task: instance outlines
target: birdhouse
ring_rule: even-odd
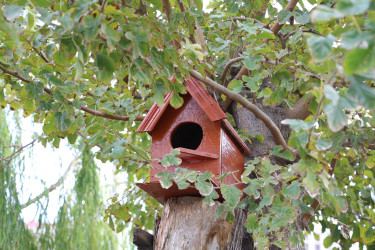
[[[138,128],[137,132],[146,132],[150,134],[152,138],[151,155],[152,159],[159,159],[168,154],[174,149],[179,149],[180,153],[177,157],[181,158],[182,162],[179,166],[172,166],[168,167],[167,171],[172,172],[178,167],[204,172],[208,171],[217,176],[223,173],[228,172],[236,171],[235,178],[231,175],[227,175],[222,181],[214,180],[214,185],[219,186],[221,182],[227,184],[233,184],[238,182],[241,178],[244,168],[244,164],[245,154],[249,155],[250,151],[235,130],[227,120],[227,116],[199,82],[192,77],[186,81],[187,94],[183,95],[184,103],[180,108],[176,109],[169,105],[172,93],[166,94],[164,104],[160,107],[155,103],[152,107],[143,121]],[[160,170],[165,168],[157,161],[153,161],[151,170],[150,183],[138,183],[137,185],[160,202],[163,203],[170,197],[184,196],[199,196],[199,192],[193,187],[180,191],[175,183],[168,189],[162,188],[156,175]],[[236,186],[240,188],[244,187]]]

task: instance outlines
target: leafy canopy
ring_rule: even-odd
[[[0,12],[0,69],[5,73],[0,76],[0,106],[17,110],[22,108],[25,116],[32,115],[35,121],[43,124],[43,135],[39,139],[43,144],[52,143],[56,148],[65,138],[73,145],[81,136],[88,150],[96,146],[101,149],[94,154],[98,160],[114,162],[118,172],[126,172],[126,196],[119,200],[115,198],[107,207],[105,219],[114,230],[121,231],[125,221],[151,230],[155,213],[160,206],[152,199],[134,187],[134,182],[148,178],[150,139],[147,135],[134,133],[140,121],[154,101],[162,105],[164,93],[173,92],[171,105],[177,109],[184,103],[180,95],[186,92],[183,80],[196,71],[237,93],[248,90],[264,105],[291,108],[301,97],[308,101],[310,115],[304,120],[289,119],[284,121],[293,130],[287,146],[275,147],[268,156],[253,159],[247,163],[241,182],[247,184],[243,192],[236,187],[222,184],[221,192],[226,201],[219,212],[226,212],[228,220],[233,220],[235,207],[247,209],[246,229],[252,233],[259,250],[271,244],[286,247],[302,244],[304,237],[302,230],[313,231],[312,222],[321,223],[323,230],[330,229],[331,235],[323,241],[326,247],[336,242],[346,249],[355,242],[369,246],[374,244],[375,206],[375,140],[373,111],[375,107],[375,13],[373,0],[349,0],[307,1],[315,7],[311,11],[306,9],[305,1],[286,0],[268,1],[249,1],[213,0],[204,12],[201,0],[189,1],[182,0],[170,1],[145,0],[103,1],[42,1],[6,0]],[[175,173],[160,172],[161,182],[164,187],[170,186],[173,179],[181,189],[193,183],[208,203],[219,196],[209,180],[214,177],[209,173],[192,172],[180,169]],[[227,67],[249,69],[248,74],[230,81],[234,76],[226,66],[228,62],[233,62]],[[269,157],[284,158],[287,163],[281,166],[272,162]],[[179,164],[173,154],[163,159],[167,164]],[[262,136],[246,133],[245,140],[263,140]],[[271,78],[271,86],[262,86],[264,78]],[[176,82],[168,81],[175,76]]]

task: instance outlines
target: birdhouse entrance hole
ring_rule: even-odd
[[[171,136],[171,143],[173,148],[178,148],[180,147],[189,149],[194,150],[198,148],[203,138],[203,132],[202,127],[198,124],[190,122],[188,123],[184,123],[178,126],[174,131]]]

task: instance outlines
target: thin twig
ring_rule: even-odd
[[[247,21],[251,20],[258,24],[259,24],[263,27],[267,27],[267,25],[260,21],[256,19],[247,17],[233,17],[227,21]]]
[[[238,58],[234,58],[229,61],[228,62],[225,66],[223,71],[220,77],[221,82],[223,83],[225,79],[227,73],[232,65],[237,62],[240,61],[244,60],[246,58],[240,57],[236,57]],[[321,77],[313,73],[309,72],[304,72],[304,74],[306,74],[313,78],[321,80]],[[266,60],[262,59],[261,61],[262,63],[266,63],[274,65],[277,65],[277,62],[272,60]],[[295,71],[298,69],[292,66],[290,66],[286,68]]]
[[[23,37],[24,39],[30,46],[43,60],[44,61],[47,63],[50,63],[48,59],[44,56],[42,52],[37,49],[37,48],[33,46],[29,40],[24,37]]]
[[[216,90],[225,95],[232,100],[237,102],[250,111],[259,119],[264,123],[271,133],[276,144],[283,146],[284,149],[294,151],[288,146],[283,137],[280,130],[268,115],[261,110],[255,105],[247,100],[239,94],[233,92],[209,78],[204,78],[201,74],[194,70],[189,71],[191,76],[200,81],[206,84]]]
[[[42,198],[43,197],[47,196],[50,192],[54,191],[57,187],[64,183],[65,180],[68,174],[75,165],[77,165],[78,161],[79,161],[80,157],[76,157],[70,164],[68,168],[60,179],[54,184],[47,188],[41,193],[32,199],[29,199],[26,203],[21,205],[21,209],[23,209],[36,202]]]
[[[81,110],[91,114],[95,116],[101,117],[114,120],[129,121],[131,117],[127,116],[122,116],[111,114],[106,113],[99,111],[83,106],[81,106],[80,109]],[[31,80],[29,80],[23,77],[17,72],[12,71],[0,65],[0,70],[1,70],[5,73],[13,76],[27,83],[31,83]],[[47,93],[53,97],[53,95],[52,90],[46,87],[43,87],[43,90]],[[145,118],[143,116],[139,116],[135,118],[135,121],[141,121]],[[67,99],[66,100],[68,104],[73,106],[73,102]]]
[[[0,157],[0,160],[4,160],[5,161],[10,162],[14,156],[27,147],[33,145],[35,143],[36,139],[33,140],[33,141],[25,145],[20,147],[17,151],[14,152],[10,155],[2,159]]]

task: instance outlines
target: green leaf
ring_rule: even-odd
[[[315,123],[315,121],[314,120],[307,122],[301,121],[303,120],[293,119],[286,119],[280,122],[283,124],[288,125],[296,132],[304,131],[310,129]]]
[[[270,152],[271,155],[277,156],[290,161],[293,161],[295,158],[292,152],[288,150],[281,152],[283,150],[282,146],[276,145]]]
[[[232,208],[235,208],[239,201],[242,196],[242,192],[236,187],[233,185],[227,185],[223,183],[221,185],[221,192],[225,201],[226,204]]]
[[[208,195],[204,197],[203,202],[205,202],[209,204],[211,206],[215,204],[215,200],[219,198],[219,196],[215,189],[213,189],[211,193]]]
[[[294,14],[295,19],[298,23],[303,25],[308,23],[310,21],[310,17],[309,13],[305,12],[303,12],[300,10],[296,10]]]
[[[101,29],[105,36],[107,40],[108,47],[112,50],[116,48],[117,42],[121,41],[120,40],[120,33],[112,28],[106,25],[102,24]]]
[[[88,41],[91,41],[97,38],[97,35],[99,31],[99,26],[101,22],[102,17],[101,15],[95,18],[93,15],[86,15],[83,19],[84,30],[83,31],[85,36]]]
[[[244,61],[244,65],[247,69],[252,70],[259,69],[260,67],[260,62],[262,58],[262,56],[261,55],[258,55],[254,56],[248,56]]]
[[[71,123],[70,119],[66,116],[68,115],[67,112],[56,112],[55,115],[55,122],[56,126],[59,130],[64,131],[68,128]]]
[[[250,213],[249,215],[248,213],[247,219],[244,225],[250,234],[251,233],[252,233],[259,227],[258,218],[255,214]]]
[[[17,18],[22,15],[24,6],[12,5],[5,5],[3,9],[3,14],[6,19],[10,22],[12,22]]]
[[[164,96],[166,93],[166,88],[164,82],[160,79],[156,80],[153,85],[154,91],[154,98],[156,103],[161,107],[164,103]]]
[[[272,90],[269,88],[267,87],[263,89],[257,96],[257,98],[266,97],[268,97],[272,95]]]
[[[325,248],[329,248],[333,243],[332,238],[332,236],[328,235],[330,236],[328,236],[324,239],[323,244]]]
[[[363,13],[368,10],[371,2],[371,0],[339,0],[335,6],[336,9],[342,13],[346,15],[358,15]]]
[[[183,98],[178,95],[180,94],[174,93],[173,93],[171,98],[170,101],[171,106],[175,108],[176,109],[180,108],[183,104]]]
[[[283,187],[282,194],[285,195],[285,196],[293,199],[297,199],[300,193],[300,187],[301,183],[298,181],[293,181],[293,182],[284,188]]]
[[[261,76],[262,75],[258,74],[253,77],[249,77],[244,75],[242,78],[246,83],[246,85],[249,89],[250,87],[251,92],[257,92],[259,89],[262,82],[261,81]]]
[[[44,122],[43,131],[47,136],[51,135],[52,133],[56,131],[55,120],[55,113],[53,113],[53,114],[47,117]]]
[[[36,0],[34,1],[33,1],[36,6],[39,6],[45,8],[50,6],[51,5],[51,1],[49,0]]]
[[[175,176],[173,174],[166,172],[161,172],[157,174],[156,173],[156,177],[161,178],[159,181],[161,185],[164,189],[167,189],[172,186],[173,182],[169,179],[171,179]]]
[[[307,174],[305,178],[304,178],[302,182],[303,184],[310,196],[314,198],[318,193],[320,185],[319,184],[315,179],[315,174],[309,169],[307,169]]]
[[[255,179],[251,179],[251,180],[248,186],[247,185],[243,191],[244,192],[250,196],[255,197],[253,198],[258,199],[260,196],[260,192],[258,190],[259,187],[260,189],[261,181]]]
[[[322,61],[326,59],[330,54],[332,49],[333,43],[335,41],[335,37],[331,36],[333,35],[328,35],[327,37],[317,36],[311,36],[307,39],[307,43],[311,52],[312,56],[318,61]]]
[[[233,80],[228,84],[228,88],[232,91],[236,93],[240,93],[242,89],[243,85],[243,82],[240,80]]]
[[[360,47],[361,44],[364,44],[371,41],[373,39],[372,35],[368,33],[362,32],[355,30],[350,30],[346,32],[345,32],[342,37],[342,48],[349,50],[353,49],[357,47]]]
[[[287,22],[290,18],[292,16],[292,12],[288,10],[283,9],[283,10],[280,11],[278,15],[278,19],[279,23],[283,24]]]
[[[181,164],[182,160],[179,158],[175,156],[181,152],[177,149],[173,149],[170,154],[165,154],[160,161],[160,162],[164,167],[168,167],[172,165],[177,166]]]
[[[258,211],[262,209],[264,206],[268,206],[272,204],[273,198],[273,196],[271,195],[264,195],[259,204],[259,205],[257,209]]]
[[[43,94],[43,83],[39,82],[32,82],[25,85],[25,87],[26,91],[30,97],[35,99],[39,97],[39,96]]]
[[[366,84],[364,82],[365,79],[359,76],[350,76],[352,77],[348,77],[348,79],[351,83],[351,85],[348,90],[347,94],[349,98],[351,98],[359,104],[369,109],[374,109],[375,107],[375,90]],[[354,107],[354,105],[351,106]]]
[[[344,14],[340,12],[333,8],[323,5],[319,5],[312,11],[311,15],[311,19],[313,22],[328,21],[331,19],[341,18],[344,17]]]
[[[359,48],[353,50],[346,54],[346,55],[343,62],[344,72],[345,74],[350,76],[350,75],[362,73],[369,73],[375,64],[375,47],[371,47],[367,49],[363,49]]]
[[[324,106],[324,111],[326,112],[328,120],[328,124],[330,128],[333,132],[336,132],[340,130],[347,124],[347,117],[344,111],[344,109],[350,110],[355,108],[356,106],[349,98],[345,97],[340,97],[334,88],[329,85],[326,85],[324,90],[326,98],[332,101]]]
[[[324,140],[324,139],[319,138],[315,143],[315,146],[318,151],[324,151],[328,149],[332,146],[332,142]]]
[[[199,9],[203,9],[203,0],[194,0],[194,2],[195,6]]]
[[[68,59],[62,51],[58,51],[54,53],[53,58],[54,62],[56,62],[56,64],[63,66],[67,66],[69,64],[69,60]]]
[[[115,64],[111,57],[110,57],[107,55],[99,53],[97,53],[95,59],[97,67],[98,65],[99,71],[99,77],[101,80],[106,82],[110,81],[113,77],[113,73],[115,70]]]
[[[213,186],[211,182],[204,180],[203,180],[198,177],[198,179],[195,184],[195,186],[198,190],[201,195],[204,196],[210,195],[213,190]]]

